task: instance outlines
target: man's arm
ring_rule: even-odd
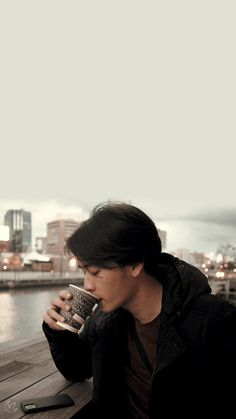
[[[60,310],[70,310],[69,300],[73,297],[67,290],[61,290],[58,295],[52,300],[51,305],[44,313],[44,321],[42,327],[49,344],[52,357],[58,369],[66,379],[73,381],[80,381],[92,376],[91,348],[87,336],[88,336],[87,329],[89,329],[88,323],[80,335],[66,330],[57,324],[57,321],[63,321],[64,319],[60,314]]]
[[[64,331],[57,331],[50,328],[44,321],[42,327],[48,341],[52,357],[57,368],[66,379],[72,381],[80,381],[92,377],[92,371],[91,348],[88,342],[79,335],[66,330]]]

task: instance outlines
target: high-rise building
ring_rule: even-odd
[[[9,227],[9,231],[10,251],[15,252],[27,252],[31,250],[32,231],[31,216],[31,212],[26,211],[22,209],[18,210],[12,209],[6,212],[4,219],[4,224]]]
[[[64,247],[66,239],[78,228],[79,224],[80,223],[71,219],[62,220],[64,219],[60,219],[47,223],[47,245],[46,250],[47,254],[56,255],[63,255],[64,253]]]
[[[160,238],[162,246],[163,251],[165,248],[166,250],[166,243],[167,235],[166,231],[158,229],[158,234]]]

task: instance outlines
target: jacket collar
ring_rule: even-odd
[[[157,364],[154,373],[156,373],[160,371],[168,365],[175,359],[184,353],[188,346],[186,342],[181,338],[176,329],[173,323],[174,317],[171,322],[165,313],[162,313],[160,321],[160,328],[157,347]],[[176,317],[180,316],[177,312]]]

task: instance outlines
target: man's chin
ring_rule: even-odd
[[[108,303],[107,305],[102,299],[99,303],[99,307],[101,311],[105,313],[109,313],[113,311],[114,311],[114,307],[113,309],[110,305],[110,308]]]

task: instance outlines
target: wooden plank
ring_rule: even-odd
[[[20,401],[28,399],[34,397],[42,397],[51,395],[56,394],[69,386],[71,383],[64,379],[60,373],[57,371],[44,379],[21,391],[16,394],[12,395],[4,401],[0,403],[0,418],[9,419],[16,419],[20,418],[25,415],[20,405]],[[40,415],[40,413],[37,414]]]
[[[0,354],[1,355],[0,360],[0,366],[6,364],[4,363],[9,362],[15,360],[21,360],[25,359],[30,355],[34,355],[35,353],[39,353],[43,350],[50,349],[46,340],[41,341],[31,344],[31,343],[20,349],[17,349],[13,351],[2,354]]]
[[[92,381],[84,381],[86,382],[75,383],[60,393],[67,393],[72,399],[76,403],[73,406],[64,408],[48,410],[50,411],[40,412],[40,419],[50,419],[54,418],[61,419],[68,419],[84,407],[91,399],[92,385]],[[31,419],[35,418],[36,419],[38,418],[38,413],[33,414],[27,414],[27,418]]]
[[[67,419],[77,412],[91,399],[92,385],[92,381],[86,381],[82,383],[72,383],[64,379],[57,370],[52,359],[47,341],[45,338],[38,341],[27,341],[27,346],[19,347],[1,356],[0,367],[0,374],[3,381],[0,384],[0,419],[17,419],[26,416],[20,406],[20,400],[36,397],[41,397],[65,392],[69,394],[75,402],[75,406],[47,411],[31,415],[27,414],[26,418],[34,417],[40,419],[42,414],[44,418]]]
[[[56,394],[65,393],[69,394],[75,403],[74,406],[42,412],[35,414],[26,414],[27,419],[34,417],[40,419],[46,418],[51,419],[53,418],[58,419],[69,418],[83,407],[91,399],[92,385],[92,379],[81,383],[72,383],[64,379],[60,373],[57,370],[56,372],[47,377],[24,390],[10,397],[6,400],[0,403],[0,419],[18,419],[24,416],[24,413],[20,405],[20,401],[32,398],[48,396]]]
[[[50,352],[48,348],[44,348],[46,349],[40,349],[38,352],[38,350],[34,353],[30,355],[19,357],[18,360],[24,362],[34,363],[35,365],[40,363],[48,359],[52,359],[51,353]]]
[[[40,363],[48,359],[52,359],[51,353],[50,352],[48,348],[44,349],[41,349],[38,353],[37,351],[31,355],[20,357],[18,359],[19,361],[23,361],[28,362],[36,364],[35,365]]]
[[[51,355],[48,349],[44,349],[46,350],[41,350],[38,354],[37,352],[33,354],[28,356],[24,356],[18,360],[16,360],[10,361],[2,365],[0,365],[0,381],[4,380],[9,377],[29,368],[31,368],[35,365],[39,364],[47,360],[48,360],[52,359]]]
[[[22,362],[18,361],[13,361],[5,364],[0,367],[0,381],[2,381],[9,377],[25,370],[34,365],[33,363]]]
[[[31,338],[17,339],[9,341],[2,343],[0,343],[0,355],[14,351],[18,349],[21,349],[32,344],[37,343],[43,340],[47,341],[46,340],[45,336],[42,330],[39,332],[35,333]]]
[[[48,360],[27,370],[13,376],[1,382],[0,383],[0,401],[4,400],[24,389],[43,379],[51,374],[57,369],[52,360]]]

